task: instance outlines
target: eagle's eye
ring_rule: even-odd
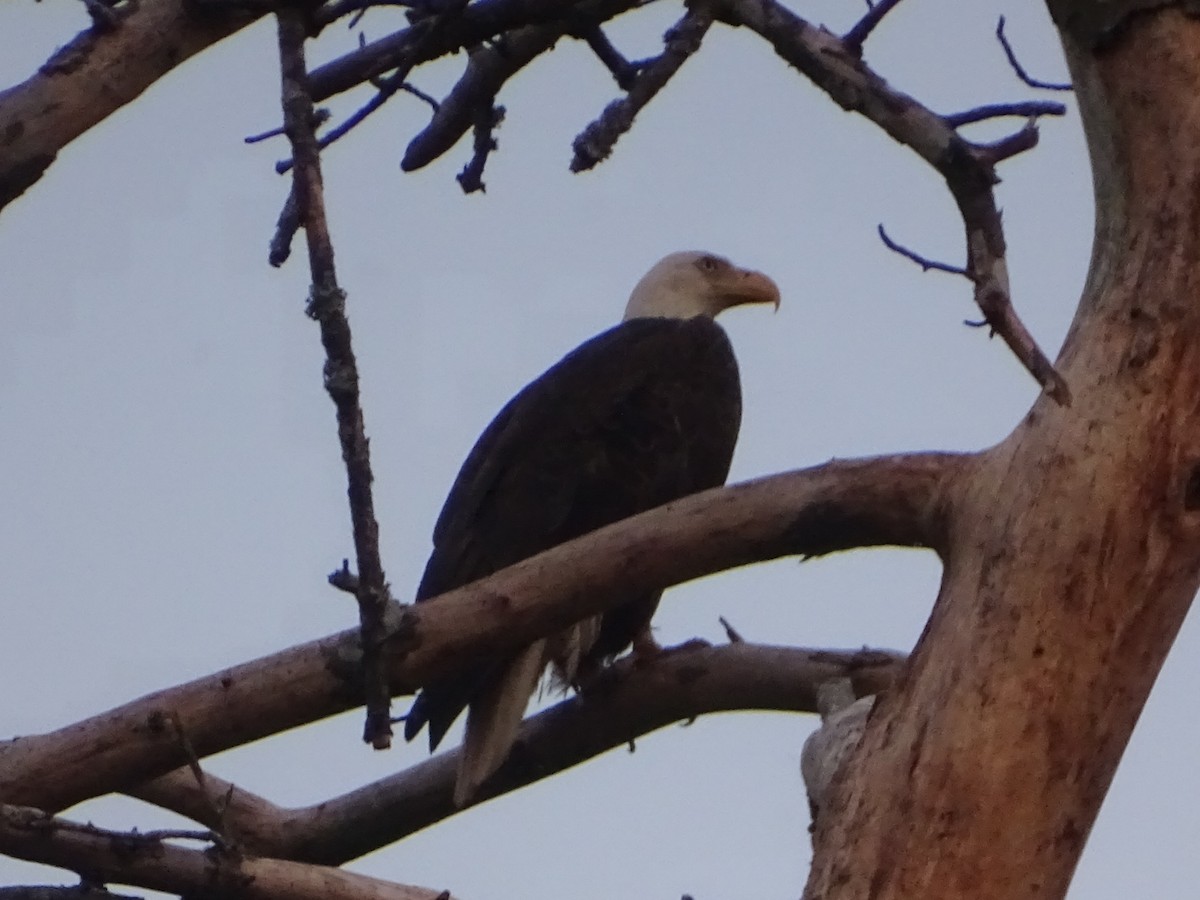
[[[713,256],[705,255],[700,258],[697,263],[700,269],[706,272],[714,272],[721,268],[722,261]]]

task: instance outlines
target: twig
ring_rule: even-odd
[[[1012,117],[1035,118],[1041,116],[1064,116],[1067,110],[1065,105],[1054,101],[1027,101],[1023,102],[989,104],[944,116],[945,121],[953,128],[1001,117]]]
[[[1001,15],[998,21],[996,35],[1012,68],[1021,81],[1033,88],[1057,91],[1073,91],[1073,85],[1068,82],[1049,82],[1032,78],[1019,62],[1011,45],[1005,33],[1005,17]]]
[[[292,240],[302,224],[295,185],[289,188],[289,193],[281,209],[269,247],[268,261],[271,266],[278,268],[290,257]]]
[[[507,36],[502,45],[487,47],[481,46],[471,51],[463,74],[441,102],[427,126],[410,141],[401,162],[402,171],[413,171],[423,167],[438,158],[456,144],[470,128],[475,127],[476,139],[474,164],[479,160],[479,125],[487,118],[491,118],[496,96],[506,81],[539,55],[550,50],[570,30],[567,22],[551,25],[537,25],[520,29]]]
[[[919,265],[923,271],[939,271],[961,276],[971,280],[971,275],[965,268],[937,261],[923,256],[907,248],[891,239],[881,223],[878,227],[878,233],[882,241],[888,249],[902,256]]]
[[[861,55],[862,47],[866,40],[887,14],[897,6],[901,0],[883,0],[875,5],[869,4],[867,13],[843,36],[842,41],[850,51]]]
[[[770,43],[777,53],[844,108],[869,118],[896,141],[911,148],[942,175],[960,211],[966,236],[967,262],[961,269],[943,264],[931,267],[960,274],[968,273],[974,285],[974,298],[989,324],[1046,392],[1060,405],[1070,404],[1070,393],[1064,380],[1016,315],[1012,305],[1003,228],[993,189],[998,180],[994,167],[996,160],[1030,144],[1031,136],[1022,132],[997,147],[976,146],[961,136],[949,122],[913,98],[892,88],[837,37],[812,25],[775,0],[710,0],[722,21],[750,28]]]
[[[485,192],[487,188],[481,178],[490,153],[499,147],[493,132],[504,120],[505,110],[503,106],[489,106],[478,109],[474,129],[473,155],[464,168],[456,177],[464,193],[469,194],[476,191]]]
[[[436,99],[427,93],[407,82],[403,82],[399,85],[401,90],[421,100],[431,107],[435,113],[440,109],[440,103]]]
[[[721,616],[719,622],[725,631],[728,641],[732,644],[737,644],[744,643],[744,639],[740,633],[735,629],[725,617]]]
[[[188,768],[212,814],[211,825],[218,833],[219,837],[216,841],[222,849],[228,849],[233,843],[225,829],[223,812],[210,795],[205,775],[194,747],[185,729],[181,718],[177,712],[173,711],[167,714],[178,741],[188,760]]]
[[[312,98],[308,95],[304,47],[307,26],[302,11],[284,7],[278,14],[284,121],[296,164],[292,185],[300,220],[305,226],[312,283],[307,313],[318,322],[325,351],[324,384],[336,408],[338,435],[347,472],[349,502],[360,583],[358,594],[366,718],[363,738],[379,750],[391,745],[390,693],[380,652],[386,635],[384,617],[388,594],[379,548],[378,525],[374,514],[371,487],[373,478],[359,395],[359,380],[349,324],[345,314],[345,295],[337,284],[332,245],[325,215],[318,143],[312,126],[313,114]]]
[[[1031,117],[1021,129],[999,140],[989,144],[976,144],[976,150],[980,157],[993,165],[1033,148],[1038,144],[1039,134],[1035,118]]]
[[[630,91],[635,83],[637,76],[644,64],[633,64],[614,46],[600,26],[596,24],[576,33],[583,38],[594,53],[611,73],[619,87],[626,92]]]
[[[407,31],[417,31],[411,51],[392,74],[382,78],[373,75],[368,78],[377,90],[375,95],[340,125],[330,130],[319,142],[320,149],[324,149],[339,140],[380,108],[399,91],[407,91],[433,104],[436,111],[438,104],[426,95],[407,85],[407,78],[428,47],[439,39],[467,6],[467,0],[452,0],[443,12],[431,19],[423,20]],[[293,164],[293,160],[285,160],[276,164],[276,171],[282,174],[288,171]]]
[[[272,138],[286,135],[286,129],[282,125],[258,134],[246,137],[242,140],[247,144],[255,144]],[[320,108],[315,111],[313,118],[313,127],[317,128],[326,122],[331,116],[331,111],[327,108]]]
[[[429,0],[332,0],[319,8],[313,15],[314,21],[319,27],[323,27],[347,15],[353,16],[347,27],[354,28],[361,17],[368,9],[380,7],[396,7],[407,8],[428,14],[435,4]]]
[[[573,143],[574,155],[570,165],[572,173],[589,170],[609,156],[620,137],[630,129],[636,116],[670,80],[687,60],[699,49],[704,36],[713,21],[712,12],[705,6],[697,5],[689,10],[665,35],[665,47],[662,54],[645,65],[626,97],[610,103],[606,109],[576,137]]]

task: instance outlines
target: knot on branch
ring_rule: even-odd
[[[319,287],[315,284],[311,287],[305,308],[305,312],[307,316],[316,321],[320,322],[332,315],[344,315],[346,295],[344,291],[339,288],[326,286]]]

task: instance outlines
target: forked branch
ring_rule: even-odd
[[[974,286],[974,298],[992,331],[1001,336],[1027,370],[1059,404],[1069,404],[1070,395],[1065,382],[1017,316],[1011,300],[1004,234],[992,187],[998,180],[993,167],[1001,158],[1036,144],[1037,129],[1030,123],[1001,145],[977,146],[960,135],[951,122],[891,86],[861,61],[853,47],[849,47],[838,37],[803,20],[774,0],[716,0],[714,7],[722,21],[749,28],[771,43],[777,54],[812,81],[842,107],[869,118],[897,142],[913,150],[942,175],[959,208],[966,232],[966,263],[964,269]]]
[[[878,693],[892,683],[905,659],[900,655],[878,651],[826,651],[736,643],[715,648],[695,641],[648,661],[622,660],[582,697],[573,697],[525,721],[510,761],[487,783],[479,800],[494,797],[548,777],[672,723],[719,711],[750,709],[816,712],[819,686],[834,679],[851,678],[858,695]],[[233,790],[233,804],[223,816],[240,836],[247,851],[262,855],[337,866],[461,811],[451,802],[459,753],[456,749],[350,793],[299,809],[284,809],[240,789]],[[214,807],[186,770],[178,770],[131,790],[130,794],[212,826]],[[212,800],[224,797],[233,786],[208,776]]]
[[[742,565],[787,555],[815,556],[857,547],[892,545],[943,549],[946,544],[952,488],[971,470],[973,455],[913,454],[827,464],[694,495],[594,532],[426,603],[395,609],[386,659],[393,693],[407,693],[482,652],[502,653],[602,611],[630,594],[649,591]],[[0,794],[10,801],[55,811],[94,796],[120,790],[187,763],[167,717],[179,717],[199,758],[357,706],[363,698],[357,632],[350,630],[154,694],[49,734],[25,737],[0,746]]]
[[[444,892],[392,883],[336,869],[274,859],[249,857],[225,851],[189,849],[167,841],[172,835],[115,832],[52,817],[34,808],[5,805],[0,806],[0,852],[13,857],[86,873],[93,880],[135,885],[185,896],[235,896],[255,900],[353,900],[369,897],[378,900],[438,900]]]

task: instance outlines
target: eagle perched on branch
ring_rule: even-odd
[[[601,527],[687,495],[725,483],[740,424],[741,398],[737,365],[730,342],[713,317],[733,306],[758,303],[779,305],[780,293],[772,279],[707,252],[678,252],[661,259],[637,284],[628,300],[623,322],[583,344],[518,393],[488,426],[468,456],[451,489],[434,530],[433,549],[415,598],[423,602]],[[636,654],[656,652],[649,625],[662,591],[628,598],[605,613],[531,645],[514,656],[479,660],[423,688],[405,720],[405,738],[411,740],[427,725],[432,750],[465,707],[469,713],[454,798],[458,807],[468,803],[509,754],[529,699],[548,664],[563,685],[585,684],[603,665],[632,645]]]

